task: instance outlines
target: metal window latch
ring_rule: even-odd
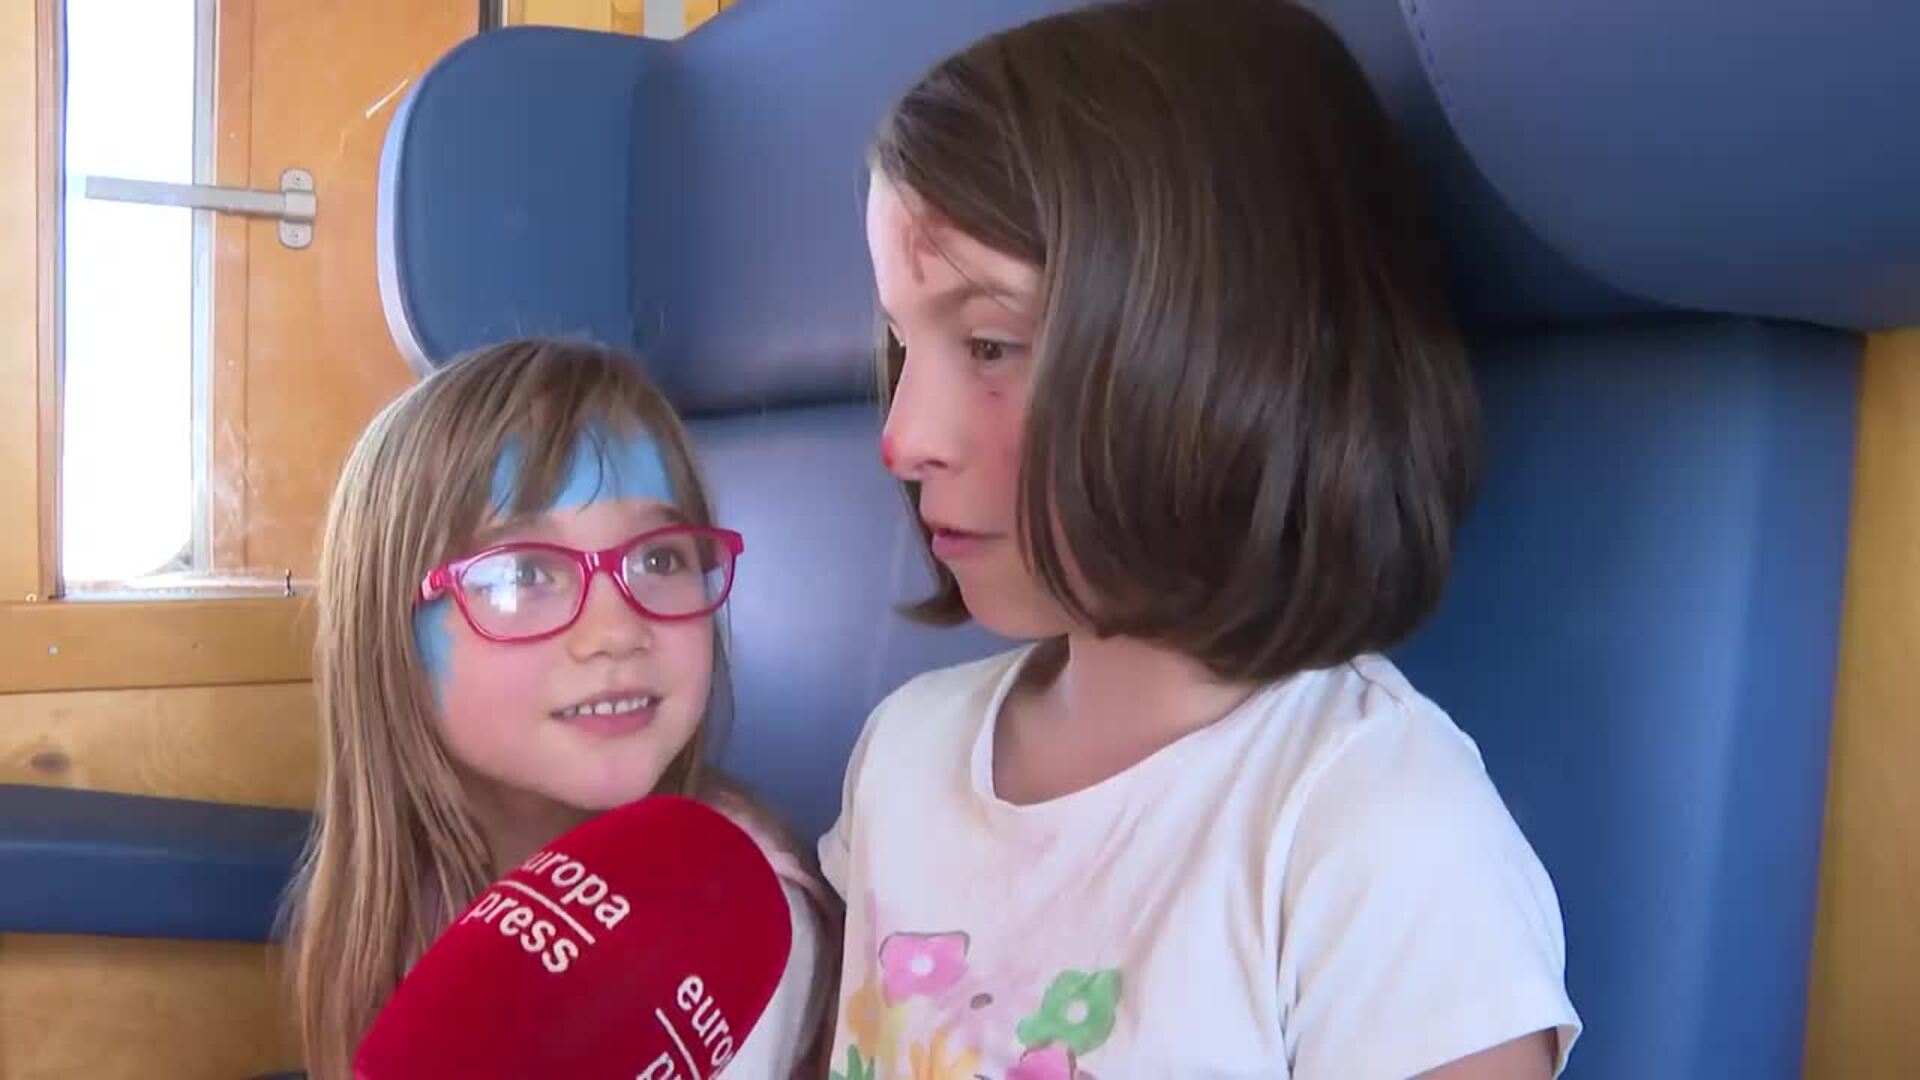
[[[311,172],[290,168],[282,173],[280,191],[271,191],[93,176],[87,176],[83,194],[89,199],[181,207],[245,216],[278,219],[280,243],[291,249],[303,249],[311,245],[317,210],[317,197]]]

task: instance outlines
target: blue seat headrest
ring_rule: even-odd
[[[1920,5],[1861,0],[1808,4],[1774,0],[1621,0],[1545,3],[1534,0],[1405,1],[1402,6],[1425,68],[1426,89],[1402,99],[1432,97],[1444,115],[1446,137],[1417,124],[1429,166],[1443,165],[1452,141],[1485,185],[1481,190],[1454,165],[1436,171],[1455,178],[1441,203],[1457,260],[1474,266],[1476,310],[1488,317],[1555,319],[1585,316],[1575,292],[1564,302],[1528,286],[1533,254],[1550,253],[1591,284],[1611,291],[1625,311],[1675,309],[1785,319],[1850,329],[1883,329],[1920,322],[1920,70],[1911,53],[1920,35]],[[1463,225],[1507,217],[1493,238]],[[1329,2],[1319,5],[1336,14],[1373,5]]]
[[[416,85],[395,119],[387,150],[379,241],[391,325],[402,346],[423,369],[475,345],[524,332],[582,335],[643,351],[678,403],[691,413],[866,394],[874,321],[860,216],[864,145],[886,103],[932,61],[983,33],[1074,4],[1043,0],[989,0],[923,5],[886,0],[748,1],[676,43],[539,27],[493,32],[463,43]],[[1463,317],[1476,328],[1535,326],[1695,310],[1866,329],[1920,323],[1920,139],[1911,135],[1920,69],[1907,54],[1920,35],[1920,6],[1844,0],[1812,7],[1787,0],[1630,0],[1542,5],[1535,0],[1318,0],[1314,5],[1354,48],[1409,144],[1428,186]],[[831,53],[794,44],[832,41]]]

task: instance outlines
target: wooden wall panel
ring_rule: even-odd
[[[508,25],[550,25],[635,35],[644,33],[644,0],[509,0],[505,10],[505,20]]]
[[[313,173],[319,206],[312,246],[298,251],[281,245],[273,221],[248,222],[242,403],[245,450],[243,473],[216,481],[244,485],[245,536],[241,570],[277,581],[289,569],[297,581],[312,576],[326,506],[349,447],[378,410],[417,378],[390,337],[378,288],[375,231],[379,158],[391,120],[405,92],[433,63],[478,27],[478,6],[471,0],[347,0],[321,5],[302,0],[221,0],[247,8],[253,57],[249,78],[247,175],[227,181],[275,189],[284,168],[302,167]],[[237,395],[216,393],[216,401],[229,402]]]
[[[0,1076],[7,1080],[235,1080],[299,1067],[298,1044],[285,1017],[275,951],[245,944],[0,935]]]
[[[314,609],[307,597],[256,598],[188,601],[101,601],[0,605],[0,693],[288,682],[310,679]]]
[[[247,421],[248,354],[249,238],[255,223],[250,217],[213,215],[208,373],[209,556],[216,573],[241,577],[248,566],[247,529],[250,518],[246,479],[248,454]],[[215,34],[213,182],[230,186],[251,184],[254,5],[246,0],[222,2]]]
[[[644,0],[609,0],[610,11],[609,16],[610,28],[613,32],[639,36],[645,32]]]
[[[729,5],[727,0],[684,0],[684,26],[686,31],[690,32],[706,20],[712,17]]]
[[[318,735],[311,684],[291,683],[278,685],[0,695],[0,784],[21,783],[304,809],[312,806],[317,774]]]
[[[1846,601],[1805,1075],[1814,1080],[1920,1077],[1920,1029],[1913,1010],[1920,1001],[1920,741],[1920,329],[1874,338],[1865,365]]]
[[[54,443],[52,398],[47,392],[51,371],[53,229],[42,208],[53,189],[54,115],[44,89],[55,84],[50,56],[55,25],[49,18],[52,0],[20,0],[0,6],[0,193],[0,538],[0,603],[46,599],[53,581],[53,565],[49,557],[54,500],[49,453]]]
[[[610,0],[517,0],[508,10],[508,18],[511,23],[560,26],[601,31],[612,30],[612,8]]]

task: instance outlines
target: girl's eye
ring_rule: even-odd
[[[685,544],[665,544],[646,549],[641,555],[639,568],[643,573],[651,575],[668,575],[683,572],[691,566],[692,562],[689,552],[683,550]]]
[[[464,583],[471,590],[482,590],[543,588],[554,584],[562,575],[541,556],[522,553],[495,555],[472,565],[465,574]]]
[[[971,357],[978,363],[987,364],[999,363],[1009,355],[1020,347],[1014,343],[986,338],[976,337],[969,339],[968,346]]]

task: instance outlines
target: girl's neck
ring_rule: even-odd
[[[496,789],[482,803],[481,820],[493,859],[493,871],[495,878],[504,876],[555,839],[593,816],[590,812],[569,807],[537,794]]]
[[[1094,785],[1139,763],[1182,738],[1223,718],[1251,696],[1255,686],[1220,681],[1201,664],[1165,648],[1135,640],[1075,634],[1041,646],[1004,709],[994,737],[995,785],[1000,796],[1016,803],[1042,802]]]
[[[1084,632],[1068,635],[1044,696],[1051,698],[1049,712],[1062,727],[1113,731],[1118,728],[1163,735],[1169,742],[1221,719],[1251,695],[1252,685],[1221,681],[1196,660],[1162,646],[1128,638],[1101,638]]]

